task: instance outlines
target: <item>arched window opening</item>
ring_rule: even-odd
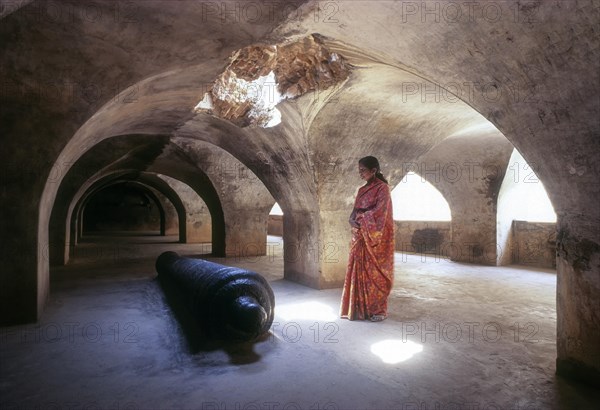
[[[510,214],[513,220],[519,220],[531,222],[556,222],[556,214],[543,184],[534,171],[535,165],[528,164],[518,151],[514,149],[509,162],[499,195],[499,205],[508,208]]]
[[[274,215],[283,216],[283,212],[278,203],[275,203],[272,208],[269,214],[270,215]]]
[[[270,235],[283,237],[283,212],[278,203],[275,203],[271,210],[269,214],[268,223],[268,227],[267,234]]]
[[[556,268],[556,214],[543,184],[535,172],[536,164],[528,164],[518,151],[514,149],[510,158],[498,197],[497,210],[497,241],[499,249],[497,262],[501,265],[515,264],[528,265],[550,268]]]
[[[395,221],[451,221],[451,211],[448,203],[439,191],[424,178],[413,172],[408,172],[402,180],[392,191],[393,212]]]

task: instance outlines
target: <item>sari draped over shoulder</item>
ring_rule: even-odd
[[[368,319],[373,315],[387,315],[387,302],[393,283],[394,249],[394,226],[391,196],[388,185],[375,177],[375,180],[359,189],[354,206],[355,220],[360,224],[360,228],[353,228],[353,233],[348,264],[342,297],[340,316],[351,320],[359,320]]]

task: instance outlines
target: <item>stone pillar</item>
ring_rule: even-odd
[[[183,235],[180,236],[180,242],[185,243],[202,243],[211,242],[212,238],[212,225],[211,216],[207,206],[195,190],[185,183],[171,177],[164,175],[157,177],[167,183],[170,188],[174,191],[181,200],[185,209],[185,229],[180,231]],[[178,224],[181,224],[181,219]]]
[[[339,288],[343,286],[348,261],[351,236],[351,230],[348,220],[351,210],[321,210],[320,215],[320,224],[319,261],[321,275],[319,284],[319,288]]]
[[[314,288],[319,288],[321,280],[321,267],[318,260],[318,251],[316,255],[314,249],[319,240],[319,216],[318,211],[284,211],[283,224],[284,254],[284,278]]]
[[[4,234],[0,248],[0,256],[3,262],[3,267],[0,273],[0,325],[9,325],[36,321],[41,312],[48,293],[48,285],[47,274],[38,271],[39,259],[48,257],[48,238],[38,247],[38,212],[39,200],[34,200],[33,196],[38,192],[24,191],[15,185],[16,190],[5,189],[5,193],[0,200],[0,205],[6,217],[0,219],[0,228]],[[19,201],[14,200],[19,197]]]
[[[212,228],[211,216],[205,203],[201,200],[185,202],[187,214],[186,223],[186,243],[204,243],[211,242]]]
[[[351,235],[348,219],[352,209],[338,209],[333,210],[317,209],[308,211],[302,210],[295,210],[284,212],[283,221],[284,256],[284,277],[288,279],[316,289],[338,288],[343,286],[347,265]]]
[[[66,264],[69,259],[69,245],[67,235],[67,230],[69,229],[67,219],[63,212],[58,212],[63,210],[58,210],[54,207],[52,216],[50,220],[50,229],[49,227],[50,240],[48,244],[47,255],[49,259],[50,266],[60,266]],[[53,215],[56,213],[60,214],[57,216]]]
[[[225,214],[226,256],[245,257],[249,257],[266,255],[267,250],[266,235],[267,237],[268,216],[270,208],[249,208],[237,206],[232,203],[227,203],[224,210]]]
[[[557,374],[600,386],[600,238],[597,222],[591,222],[588,217],[578,214],[558,213],[557,231],[557,357],[556,364]]]
[[[169,199],[169,198],[159,191],[153,188],[150,188],[151,190],[159,200],[164,212],[164,227],[161,227],[161,231],[164,230],[160,235],[179,235],[179,218],[176,210],[174,206]]]

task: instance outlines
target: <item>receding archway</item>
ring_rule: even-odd
[[[99,234],[145,234],[164,235],[165,223],[165,212],[158,199],[151,191],[136,184],[125,182],[120,182],[101,189],[92,194],[83,208],[82,217],[82,229],[84,233]]]

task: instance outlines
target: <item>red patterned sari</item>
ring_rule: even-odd
[[[353,228],[353,234],[347,271],[343,290],[340,317],[352,320],[360,320],[369,319],[374,315],[387,315],[387,300],[391,290],[393,282],[394,250],[394,226],[391,197],[388,185],[377,178],[359,189],[355,202],[354,208],[355,220],[360,224],[360,228]]]

